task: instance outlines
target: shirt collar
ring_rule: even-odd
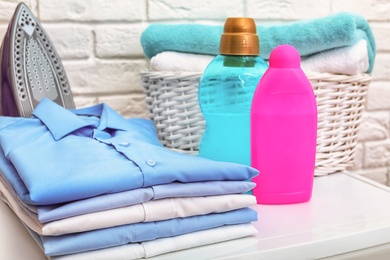
[[[125,130],[125,127],[127,120],[115,111],[105,104],[101,104],[86,108],[73,110],[68,110],[57,104],[50,99],[44,98],[40,102],[32,114],[43,122],[57,141],[72,132],[81,128],[94,125],[77,115],[92,116],[96,116],[100,118],[100,122],[98,128],[99,130],[103,130],[107,128],[119,130]]]

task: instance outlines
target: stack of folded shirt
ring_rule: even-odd
[[[252,235],[257,232],[251,222],[257,221],[257,212],[249,208],[256,203],[254,196],[245,193],[254,187],[254,183],[246,181],[259,174],[256,170],[247,166],[231,163],[214,161],[168,150],[159,143],[154,126],[149,119],[126,119],[104,104],[88,108],[71,111],[64,109],[48,99],[43,99],[29,118],[0,117],[0,198],[10,206],[42,248],[45,254],[53,259],[132,259],[148,257],[168,252]]]
[[[369,24],[362,16],[352,13],[339,13],[325,17],[275,25],[257,25],[257,30],[260,40],[260,56],[267,61],[272,50],[279,45],[284,44],[293,45],[301,55],[302,62],[301,66],[306,71],[351,75],[362,73],[371,73],[374,65],[376,50],[375,40]],[[223,30],[223,26],[216,26],[200,24],[169,24],[157,23],[149,26],[142,34],[141,41],[145,56],[150,59],[151,69],[158,71],[189,71],[202,72],[208,64],[219,52],[219,41]]]

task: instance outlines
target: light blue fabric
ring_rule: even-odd
[[[179,218],[161,221],[141,223],[114,227],[79,233],[60,236],[40,236],[29,230],[40,245],[46,255],[52,256],[76,253],[122,245],[130,243],[149,241],[159,238],[170,237],[181,235],[192,232],[214,228],[226,225],[242,224],[252,222],[257,220],[257,212],[249,208],[244,208],[224,213],[212,214],[183,218]]]
[[[143,203],[151,200],[167,198],[190,197],[209,196],[244,193],[252,189],[256,184],[244,181],[204,181],[206,182],[182,183],[173,183],[137,189],[116,193],[102,195],[87,199],[71,202],[64,204],[48,206],[36,206],[32,207],[26,204],[20,205],[34,218],[41,223],[43,223],[75,216],[89,213],[112,209],[127,206]]]
[[[210,196],[232,194],[239,194],[248,192],[254,188],[256,183],[244,181],[208,181],[189,183],[180,183],[176,182],[172,183],[153,186],[152,187],[142,188],[110,194],[106,194],[94,197],[62,204],[58,204],[46,206],[38,206],[26,204],[20,199],[20,195],[16,193],[13,187],[8,183],[0,171],[0,180],[8,189],[16,199],[21,207],[33,218],[38,222],[43,223],[89,213],[112,209],[127,206],[143,203],[151,200],[169,198]],[[15,171],[10,175],[19,178]],[[5,156],[0,152],[0,158]],[[0,159],[0,169],[2,164]],[[17,183],[23,183],[21,181]]]
[[[171,151],[163,147],[159,142],[154,128],[149,120],[127,120],[103,103],[88,109],[69,111],[47,99],[43,99],[33,113],[34,117],[28,118],[0,117],[0,145],[7,159],[0,164],[9,167],[14,167],[20,178],[12,178],[4,170],[3,174],[12,187],[18,186],[17,192],[25,203],[36,205],[45,205],[62,203],[101,195],[174,182],[225,181],[241,181],[250,179],[257,175],[259,171],[247,166],[225,162],[219,162]],[[24,186],[19,183],[22,179]]]
[[[264,59],[268,60],[271,52],[275,47],[281,44],[289,44],[294,46],[303,58],[319,52],[339,47],[350,46],[362,39],[367,40],[370,66],[368,72],[372,72],[376,53],[376,46],[374,36],[368,23],[361,15],[344,12],[319,18],[275,25],[264,25],[258,24],[257,29],[260,39],[260,56]],[[216,26],[197,24],[171,24],[155,23],[146,28],[141,37],[141,43],[146,57],[150,58],[159,53],[165,51],[173,51],[193,53],[217,55],[219,52],[219,46],[220,36],[223,31],[223,26]]]

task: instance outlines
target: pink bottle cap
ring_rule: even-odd
[[[270,67],[277,68],[299,68],[300,66],[300,55],[296,48],[291,45],[285,44],[284,45],[280,45],[273,49],[270,55],[269,64]]]

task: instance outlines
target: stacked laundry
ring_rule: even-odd
[[[258,174],[257,170],[247,166],[231,163],[214,161],[168,150],[159,143],[154,126],[149,119],[125,119],[105,104],[70,111],[47,99],[43,99],[35,109],[31,118],[9,117],[0,117],[0,198],[9,205],[41,247],[45,254],[53,259],[132,259],[148,257],[172,251],[253,235],[258,232],[250,222],[257,221],[257,212],[249,208],[257,202],[253,195],[245,194],[255,186],[247,181]]]
[[[275,47],[281,44],[291,44],[301,53],[302,67],[305,71],[351,75],[362,73],[371,73],[373,69],[376,51],[376,46],[373,34],[367,21],[361,16],[357,14],[344,12],[324,17],[275,25],[257,25],[257,30],[260,40],[260,56],[267,61],[271,52]],[[219,52],[219,41],[223,30],[223,26],[216,26],[200,24],[160,24],[156,23],[149,26],[142,34],[141,41],[145,56],[150,59],[151,69],[161,71],[203,71],[206,66]]]

